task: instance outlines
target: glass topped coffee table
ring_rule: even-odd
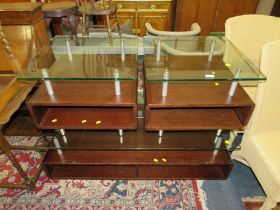
[[[52,178],[139,179],[176,179],[181,178],[226,179],[233,166],[222,134],[233,130],[241,130],[246,126],[255,105],[238,81],[259,81],[267,79],[229,42],[217,37],[164,38],[158,37],[145,37],[143,47],[139,44],[136,38],[116,38],[112,40],[80,37],[85,45],[76,46],[64,37],[56,37],[51,48],[46,48],[33,58],[28,68],[18,75],[18,80],[39,80],[43,81],[27,103],[28,108],[37,127],[43,130],[56,130],[59,134],[54,135],[53,144],[46,148],[37,148],[48,150],[44,163],[47,172]],[[138,79],[138,59],[137,52],[140,47],[144,48],[144,105],[139,102],[140,95],[137,91]]]

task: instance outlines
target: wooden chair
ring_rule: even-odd
[[[116,6],[113,5],[112,0],[76,0],[77,3],[79,7],[79,12],[82,16],[82,35],[85,36],[89,33],[88,29],[91,27],[99,29],[108,27],[107,28],[109,38],[111,39],[112,35],[112,28],[110,22],[110,15],[114,15],[116,20],[116,22],[118,29],[119,34],[121,37],[120,27],[117,12]],[[107,26],[101,25],[97,25],[89,26],[89,22],[88,20],[89,16],[104,16],[106,20],[105,19],[106,23]]]

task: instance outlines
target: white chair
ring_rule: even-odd
[[[220,55],[224,53],[223,45],[222,41],[214,37],[209,37],[205,38],[208,40],[205,44],[204,48],[202,51],[198,51],[199,46],[199,37],[195,38],[193,37],[198,35],[201,31],[201,29],[198,23],[193,23],[190,31],[177,32],[171,31],[161,31],[154,29],[150,23],[146,23],[145,25],[147,34],[148,35],[163,37],[168,37],[161,42],[161,49],[162,51],[171,55],[184,56],[184,55],[191,56],[208,56],[210,47],[209,45],[209,38],[211,42],[211,40],[215,40],[216,42],[216,50],[214,51],[214,55]],[[188,37],[192,37],[189,40]]]
[[[218,37],[214,37],[208,36],[210,37],[206,37],[205,41],[204,46],[201,50],[200,47],[200,41],[198,36],[196,40],[196,37],[188,39],[183,39],[183,38],[172,41],[169,44],[168,41],[164,42],[165,41],[161,42],[161,49],[166,53],[177,56],[208,56],[210,51],[212,41],[215,41],[215,50],[213,51],[213,55],[222,55],[224,52],[224,46],[223,41],[217,38]]]
[[[201,31],[200,25],[197,23],[193,23],[190,31],[177,32],[171,31],[162,31],[154,29],[150,23],[145,23],[146,31],[146,35],[163,36],[172,36],[176,37],[187,36],[193,36],[198,35]]]
[[[267,81],[259,84],[257,90],[255,101],[256,105],[252,116],[245,130],[240,151],[233,151],[232,158],[245,164],[250,166],[264,190],[267,196],[266,200],[260,210],[265,210],[272,209],[280,200],[280,157],[279,153],[280,149],[280,100],[280,64],[279,60],[280,48],[280,40],[265,44],[262,48],[260,62],[260,69],[267,77]]]
[[[232,42],[234,46],[238,49],[259,69],[260,52],[263,45],[272,41],[280,39],[280,18],[270,16],[260,15],[255,15],[245,15],[233,17],[228,19],[225,24],[225,34],[226,38]],[[256,92],[257,83],[241,83],[246,91],[250,97],[254,100]]]

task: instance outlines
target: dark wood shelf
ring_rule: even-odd
[[[60,81],[58,82],[51,82],[54,90],[54,95],[50,96],[48,94],[44,84],[42,84],[36,93],[30,99],[27,104],[31,114],[37,127],[41,129],[57,129],[61,128],[68,129],[137,129],[136,81],[121,81],[121,96],[116,96],[114,92],[114,81]]]
[[[136,118],[136,107],[133,106],[131,107],[77,107],[59,106],[61,107],[48,107],[46,110],[46,107],[39,107],[33,108],[35,112],[44,113],[42,118],[39,123],[39,128],[44,129],[56,129],[60,128],[69,129],[123,129],[136,129],[137,125],[135,118]],[[52,122],[53,119],[58,119],[57,122]]]
[[[53,178],[70,178],[103,179],[113,178],[122,179],[173,179],[184,178],[223,179],[227,178],[232,168],[232,163],[226,147],[223,142],[220,146],[219,149],[215,150],[215,143],[216,131],[205,131],[165,132],[160,143],[158,140],[158,132],[145,132],[143,119],[138,119],[138,129],[134,131],[126,131],[123,135],[123,141],[121,144],[117,131],[92,131],[66,130],[67,145],[60,139],[60,143],[63,154],[58,156],[57,149],[53,146],[51,146],[44,161],[44,165],[49,176]],[[154,163],[154,159],[159,159],[158,163]],[[164,158],[166,162],[161,161]]]
[[[194,83],[183,82],[179,83],[174,83],[170,82],[168,85],[168,94],[165,98],[161,96],[162,84],[153,82],[146,82],[146,121],[145,126],[147,130],[210,130],[225,129],[229,130],[234,129],[243,129],[246,125],[253,110],[254,104],[250,98],[239,84],[234,96],[230,97],[227,94],[231,84],[230,82],[219,82],[219,85],[215,85],[214,82]]]
[[[149,118],[147,119],[146,128],[148,130],[207,130],[230,129],[242,129],[243,127],[235,113],[233,109],[228,108],[228,109],[215,108],[209,109],[211,108],[199,109],[200,108],[194,109],[193,108],[187,109],[174,109],[168,108],[170,109],[149,109]]]
[[[89,178],[106,179],[110,178],[125,179],[175,179],[182,178],[197,179],[201,178],[206,179],[225,179],[229,174],[232,168],[232,163],[227,151],[218,151],[216,156],[213,151],[125,151],[103,151],[81,150],[78,152],[74,150],[64,150],[62,155],[58,155],[56,150],[49,150],[46,158],[44,161],[44,165],[50,177],[55,178]],[[157,158],[158,162],[153,161]]]

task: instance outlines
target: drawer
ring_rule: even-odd
[[[137,6],[139,12],[168,12],[170,9],[170,3],[168,2],[141,2],[141,3],[139,2]]]
[[[128,2],[114,1],[114,5],[117,7],[117,11],[120,12],[136,12],[137,8],[137,6],[136,2]]]
[[[112,166],[108,165],[104,166],[92,165],[45,165],[45,169],[49,177],[54,178],[69,178],[76,179],[74,178],[85,179],[135,179],[137,176],[137,170],[135,166]]]
[[[184,167],[164,166],[157,166],[159,167],[151,166],[140,166],[139,169],[139,178],[152,179],[185,179],[186,177],[189,179],[226,179],[229,175],[233,166],[230,164],[226,165],[226,164],[224,165],[185,165]]]

